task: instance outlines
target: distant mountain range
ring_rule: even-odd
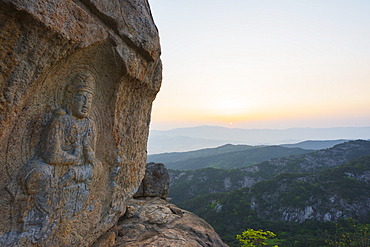
[[[312,151],[308,153],[293,155],[277,158],[270,159],[254,165],[228,170],[210,168],[184,171],[176,170],[170,170],[171,181],[170,190],[170,196],[175,203],[185,201],[200,195],[204,195],[209,193],[224,192],[251,186],[258,182],[271,179],[279,174],[286,173],[317,173],[327,169],[334,168],[349,161],[365,155],[370,155],[370,141],[358,140],[356,141],[351,141],[339,144],[327,149]],[[190,166],[192,161],[190,158],[190,164]]]
[[[317,150],[329,148],[341,143],[343,143],[348,141],[350,140],[340,139],[338,140],[322,140],[312,141],[312,140],[300,142],[298,143],[289,144],[285,144],[279,145],[283,147],[294,148],[299,148],[311,150]]]
[[[181,153],[171,153],[148,155],[148,162],[164,163],[168,169],[187,170],[194,170],[208,167],[229,169],[252,165],[274,158],[283,157],[291,155],[308,153],[314,151],[295,147],[290,148],[279,146],[260,146],[238,145],[229,144],[219,147]]]
[[[169,169],[186,170],[192,170],[209,167],[229,169],[255,164],[269,159],[287,156],[297,154],[304,154],[316,150],[329,148],[335,145],[346,142],[348,140],[329,140],[327,141],[305,141],[300,143],[269,146],[236,145],[228,144],[214,148],[201,149],[199,150],[184,152],[177,152],[157,154],[148,155],[147,162],[151,162],[164,163]]]
[[[280,130],[278,129],[247,129],[229,128],[213,126],[198,126],[200,127],[181,128],[163,131],[155,130],[150,131],[148,146],[148,154],[154,154],[172,152],[181,152],[220,146],[226,144],[266,145],[288,144],[301,142],[308,140],[334,140],[343,139],[347,140],[366,139],[370,139],[370,127],[347,127],[325,128],[293,128]]]

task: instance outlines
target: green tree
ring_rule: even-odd
[[[347,219],[347,223],[350,227],[343,227],[342,225],[336,224],[335,235],[329,235],[325,241],[329,246],[339,247],[344,246],[367,247],[370,246],[370,224],[358,224],[351,218]]]
[[[236,239],[240,241],[242,243],[241,247],[251,247],[268,246],[279,247],[276,244],[277,239],[269,239],[271,238],[275,238],[276,234],[270,231],[257,230],[251,229],[249,228],[240,235],[236,235]]]

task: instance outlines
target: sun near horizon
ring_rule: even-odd
[[[318,3],[289,0],[256,2],[236,0],[234,5],[227,1],[215,0],[210,4],[192,0],[184,2],[170,2],[163,0],[151,0],[150,4],[160,33],[162,47],[163,77],[162,87],[153,105],[151,129],[167,129],[205,125],[213,125],[237,128],[271,128],[314,127],[353,127],[370,126],[370,71],[368,67],[370,63],[370,2],[363,1],[325,0]]]

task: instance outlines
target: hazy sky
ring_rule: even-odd
[[[296,127],[325,127],[370,126],[370,0],[365,0],[150,0],[151,10],[160,33],[164,71],[162,89],[154,102],[151,128],[159,130],[202,125],[213,125],[243,128],[271,128],[278,129]]]

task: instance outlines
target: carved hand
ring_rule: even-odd
[[[77,174],[75,173],[74,169],[70,169],[67,173],[63,175],[64,176],[60,179],[60,183],[62,187],[66,185],[69,181],[73,180],[77,180],[76,179]]]

